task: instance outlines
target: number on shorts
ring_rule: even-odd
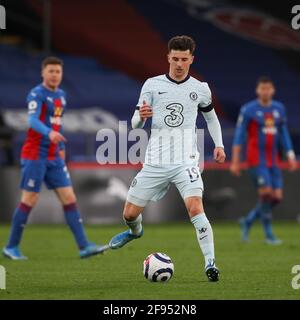
[[[189,176],[190,180],[191,183],[197,181],[199,178],[200,177],[198,169],[195,167],[190,168],[186,169],[187,172]]]

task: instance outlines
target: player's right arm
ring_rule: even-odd
[[[58,132],[54,131],[43,123],[40,119],[40,114],[41,116],[43,102],[41,97],[40,97],[38,93],[34,92],[31,92],[28,96],[27,101],[28,107],[29,123],[29,127],[35,131],[45,136],[48,136],[51,141],[56,144],[60,142],[64,142],[67,140]]]
[[[144,84],[142,88],[137,106],[131,121],[132,127],[133,128],[143,128],[147,119],[153,116],[151,104],[152,104],[152,93],[150,89],[149,80],[147,80]]]
[[[240,156],[242,148],[242,146],[245,140],[246,136],[247,129],[249,121],[246,110],[246,107],[242,107],[239,115],[237,123],[233,142],[232,151],[230,170],[233,175],[240,176]]]

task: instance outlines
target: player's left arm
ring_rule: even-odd
[[[132,118],[131,123],[133,129],[138,128],[143,128],[145,124],[147,119],[152,117],[153,114],[151,105],[152,103],[151,80],[147,79],[142,88],[137,106]]]
[[[223,143],[221,126],[219,120],[211,102],[211,92],[207,84],[205,85],[206,93],[205,95],[202,103],[198,105],[198,108],[201,112],[207,124],[208,129],[211,136],[213,140],[215,145],[214,152],[214,157],[215,161],[219,163],[223,163],[225,160],[226,156]]]
[[[286,154],[289,165],[291,171],[293,171],[297,169],[297,163],[295,153],[293,149],[293,145],[292,142],[287,125],[287,119],[285,110],[283,107],[281,122],[279,126],[279,132],[281,140],[282,145]]]

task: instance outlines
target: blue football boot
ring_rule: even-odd
[[[3,255],[7,258],[11,259],[12,260],[27,260],[28,258],[22,255],[22,254],[17,246],[16,247],[8,248],[7,247],[3,248]]]
[[[98,254],[102,254],[110,247],[103,245],[97,245],[93,243],[89,243],[86,247],[80,250],[80,258],[87,258]]]
[[[118,249],[122,247],[129,242],[135,239],[136,239],[140,238],[143,234],[143,228],[139,235],[136,235],[132,234],[130,230],[128,230],[119,234],[118,234],[111,239],[109,243],[109,247],[112,249]]]
[[[250,228],[245,219],[246,218],[242,218],[239,220],[240,224],[242,239],[243,242],[248,242],[249,240],[249,234]]]

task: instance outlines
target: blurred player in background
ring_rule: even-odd
[[[54,190],[62,204],[66,220],[74,236],[82,258],[88,257],[99,253],[99,247],[89,242],[85,234],[80,214],[76,205],[76,198],[72,186],[69,174],[65,162],[65,155],[64,144],[66,140],[62,134],[62,118],[66,105],[65,92],[59,88],[63,75],[63,61],[55,57],[48,57],[42,63],[42,74],[43,82],[31,90],[27,98],[29,121],[29,128],[26,139],[23,145],[21,153],[21,169],[22,173],[20,186],[22,190],[21,201],[14,213],[9,240],[3,251],[5,257],[16,260],[20,260],[27,259],[20,253],[19,246],[24,228],[31,210],[37,203],[42,184],[44,181],[48,188]]]
[[[232,154],[232,158],[230,170],[235,176],[240,176],[240,159],[241,149],[247,135],[247,161],[252,179],[257,189],[259,199],[256,205],[249,213],[246,218],[241,218],[242,238],[243,241],[248,241],[248,237],[250,229],[255,219],[260,217],[263,227],[265,235],[265,239],[268,244],[280,244],[281,240],[277,239],[272,230],[271,220],[272,218],[272,209],[282,200],[283,194],[282,190],[283,184],[281,172],[278,166],[279,156],[278,157],[279,145],[281,144],[285,152],[288,162],[290,170],[295,170],[297,166],[295,155],[289,133],[287,127],[286,112],[283,104],[272,99],[275,93],[275,87],[273,81],[267,77],[261,77],[257,83],[256,89],[257,99],[249,102],[242,107],[239,116],[233,143]]]
[[[214,158],[219,164],[225,161],[225,155],[220,124],[211,102],[211,92],[207,83],[199,81],[188,74],[194,58],[195,43],[193,39],[187,36],[178,36],[171,39],[168,44],[168,52],[169,72],[149,79],[144,83],[136,110],[132,119],[132,128],[142,128],[147,120],[152,117],[152,124],[151,137],[147,147],[146,160],[143,168],[134,179],[129,190],[123,213],[124,221],[128,225],[129,230],[117,235],[111,239],[109,245],[111,249],[117,249],[122,247],[131,240],[139,238],[143,235],[142,218],[141,214],[147,204],[152,200],[157,201],[165,195],[169,187],[170,183],[174,183],[179,191],[184,201],[192,223],[195,227],[199,244],[205,259],[205,271],[209,281],[219,281],[219,271],[215,264],[214,244],[212,227],[204,212],[202,200],[203,184],[199,167],[199,154],[197,149],[195,129],[197,116],[201,112],[207,122],[209,131],[215,145]],[[185,130],[190,130],[191,134],[190,142],[192,146],[191,152],[183,152],[184,145],[182,141],[175,136]],[[166,143],[157,144],[160,138],[161,130],[164,130],[164,139],[175,133],[173,146],[170,143],[171,139],[166,139]],[[161,161],[172,149],[175,163]]]

